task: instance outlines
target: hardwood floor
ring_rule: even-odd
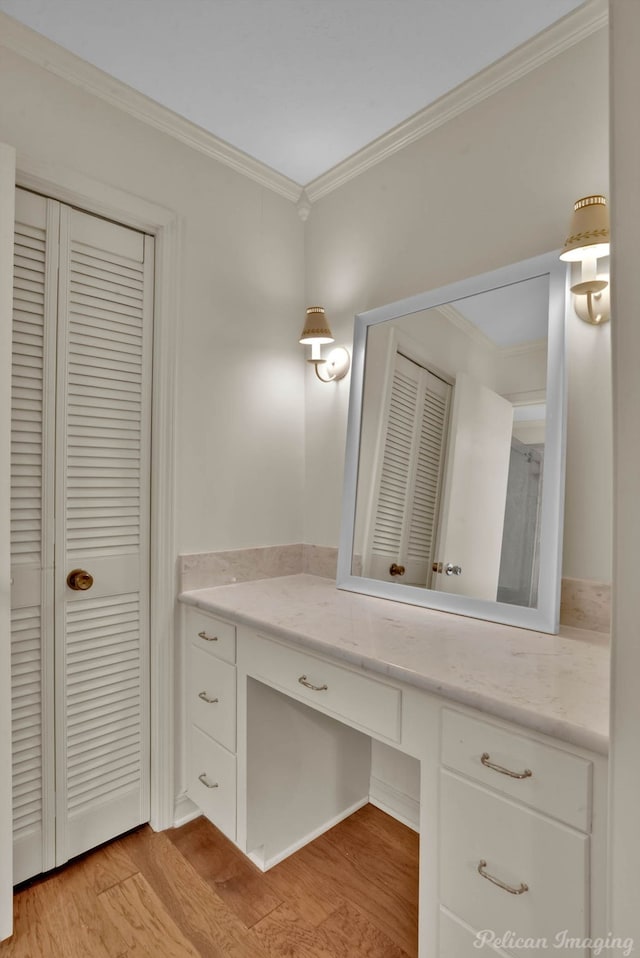
[[[18,890],[15,897],[15,929],[13,938],[0,945],[0,958],[271,958],[417,958],[418,835],[369,804],[264,875],[203,817],[164,833],[153,833],[147,826],[129,834]]]

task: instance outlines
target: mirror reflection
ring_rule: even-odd
[[[546,274],[370,326],[367,330],[355,521],[351,575],[536,609],[540,566],[540,532],[546,416],[547,332],[549,309],[549,278]]]

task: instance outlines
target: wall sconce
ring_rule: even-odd
[[[605,196],[600,195],[591,195],[576,201],[569,234],[559,259],[564,261],[581,263],[581,280],[570,287],[575,296],[575,310],[583,321],[596,325],[600,325],[610,320],[609,296],[605,292],[609,285],[609,276],[605,278],[597,272],[597,258],[609,255],[610,243],[609,218]]]
[[[325,317],[325,311],[323,307],[315,306],[307,308],[305,323],[299,342],[304,345],[311,345],[311,357],[308,362],[314,364],[316,375],[322,382],[332,382],[343,378],[350,369],[350,355],[347,349],[343,347],[337,347],[331,351],[325,359],[321,358],[321,346],[335,341]],[[321,368],[324,374],[320,373]]]

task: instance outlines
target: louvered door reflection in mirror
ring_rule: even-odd
[[[22,190],[17,191],[16,211],[13,378],[12,519],[12,641],[14,841],[15,881],[23,881],[149,819],[148,639],[150,379],[153,267],[153,240],[138,232]]]
[[[430,585],[435,554],[437,523],[446,444],[451,384],[430,372],[424,365],[405,356],[398,349],[394,350],[387,418],[383,422],[371,512],[365,536],[362,567],[363,575],[378,579],[401,579],[403,583],[419,586]]]
[[[344,501],[338,575],[339,587],[433,608],[554,632],[558,628],[563,497],[565,405],[564,390],[565,268],[553,253],[364,313],[357,317],[348,429]]]

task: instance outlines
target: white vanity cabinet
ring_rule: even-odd
[[[420,958],[470,958],[478,953],[478,932],[485,932],[485,953],[516,958],[523,953],[522,940],[546,941],[548,950],[559,951],[561,938],[572,939],[571,953],[586,958],[591,954],[584,939],[606,935],[604,872],[606,824],[607,757],[462,703],[453,688],[430,691],[391,675],[381,655],[378,670],[358,663],[337,646],[333,656],[327,638],[315,643],[266,620],[263,628],[246,625],[240,611],[236,625],[229,609],[225,619],[188,606],[184,616],[187,663],[189,798],[262,869],[269,868],[370,800],[371,741],[379,741],[420,761],[420,853],[419,928]]]
[[[447,708],[442,710],[442,743],[440,775],[439,886],[442,928],[440,958],[462,958],[477,951],[471,940],[462,955],[458,943],[447,944],[453,925],[463,923],[468,931],[492,930],[502,940],[508,931],[513,940],[545,940],[551,949],[562,934],[583,941],[590,935],[591,820],[593,763],[587,759]],[[589,954],[588,949],[576,947],[571,950],[582,958]],[[507,940],[504,949],[511,954]]]
[[[186,648],[186,690],[188,725],[187,760],[187,795],[226,836],[235,841],[236,831],[236,626],[195,609],[185,609],[184,624]]]

